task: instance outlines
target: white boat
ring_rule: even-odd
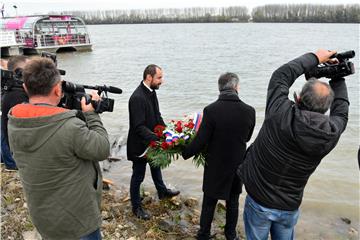
[[[86,26],[84,22],[81,18],[69,15],[38,15],[34,16],[27,16],[7,18],[0,19],[0,27],[2,32],[12,32],[15,36],[15,40],[24,54],[35,54],[44,51],[55,53],[61,51],[91,51],[92,46]],[[3,48],[7,46],[0,46]]]

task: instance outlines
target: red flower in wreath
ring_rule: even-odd
[[[182,133],[183,129],[182,128],[182,122],[180,121],[179,120],[176,124],[175,131],[179,132],[177,133]]]
[[[164,131],[166,127],[162,125],[156,125],[154,129],[154,133],[158,136],[157,137],[161,138],[163,135],[163,131]]]
[[[149,145],[151,148],[155,148],[157,145],[156,141],[151,141]]]
[[[169,148],[169,146],[167,142],[162,142],[161,144],[161,148],[165,150]]]
[[[188,123],[184,125],[186,127],[190,129],[193,129],[194,127],[194,123],[191,121],[188,122]]]

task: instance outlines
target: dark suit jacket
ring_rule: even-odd
[[[129,102],[129,111],[130,125],[127,142],[127,156],[129,160],[135,160],[144,152],[148,145],[150,141],[154,140],[158,140],[157,136],[153,132],[155,125],[165,125],[160,113],[159,108],[158,100],[155,91],[152,92],[141,83],[140,84],[130,97]]]
[[[206,166],[205,164],[203,183],[203,190],[206,195],[218,199],[229,199],[230,192],[241,193],[242,184],[235,174],[237,167],[242,163],[246,148],[246,143],[251,137],[255,124],[255,109],[241,101],[235,93],[233,94],[220,94],[219,99],[206,107],[203,112],[203,120],[199,130],[195,138],[191,144],[187,146],[183,153],[184,160],[198,153],[207,147]]]

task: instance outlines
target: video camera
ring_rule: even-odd
[[[81,110],[81,100],[84,96],[87,104],[91,103],[94,108],[96,113],[101,113],[106,111],[111,112],[113,111],[114,103],[114,99],[108,98],[107,92],[118,94],[122,94],[122,90],[118,88],[110,86],[102,85],[104,86],[95,86],[75,84],[67,81],[62,81],[62,91],[65,93],[59,104],[59,106],[64,108],[71,109]],[[92,89],[97,90],[98,95],[101,96],[100,101],[95,101],[91,100],[91,95],[85,93],[85,89]],[[57,67],[57,61],[56,54],[46,52],[42,52],[41,56],[44,57],[51,58]],[[57,69],[61,75],[65,75],[65,70]]]
[[[84,96],[87,104],[91,103],[97,113],[101,113],[106,111],[112,113],[114,104],[114,99],[108,98],[107,96],[107,92],[118,94],[122,93],[121,89],[115,87],[103,85],[104,86],[94,86],[75,84],[67,81],[63,81],[62,85],[62,89],[64,93],[64,97],[61,100],[59,106],[70,109],[74,109],[81,110],[81,100]],[[98,95],[102,97],[99,101],[95,101],[91,100],[91,96],[85,92],[85,89],[93,89],[98,91]]]
[[[333,64],[329,63],[324,63],[319,65],[312,70],[304,74],[306,79],[307,80],[313,77],[318,78],[324,77],[328,78],[333,79],[344,77],[355,73],[355,67],[353,63],[349,61],[349,59],[354,57],[355,55],[355,51],[351,50],[352,51],[348,51],[334,54],[331,58],[336,58],[338,59],[338,63]]]
[[[16,69],[14,74],[12,71],[1,69],[1,90],[2,94],[4,92],[11,91],[11,89],[23,89],[22,85],[23,83],[22,79],[21,81],[22,76],[22,72],[21,69]]]

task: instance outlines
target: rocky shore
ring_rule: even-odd
[[[102,211],[103,224],[101,230],[105,240],[115,239],[122,240],[153,239],[193,239],[198,229],[200,212],[200,207],[197,199],[191,197],[185,198],[181,196],[175,197],[171,199],[159,201],[154,193],[142,191],[144,208],[152,215],[151,220],[147,221],[140,220],[134,217],[131,211],[130,199],[128,189],[122,187],[110,186],[110,189],[103,192]],[[22,239],[29,240],[40,240],[41,238],[32,224],[29,216],[26,202],[23,194],[18,172],[5,172],[2,166],[1,175],[1,190],[2,194],[1,205],[1,239],[14,240]],[[213,229],[214,239],[225,239],[223,233],[225,217],[225,206],[221,203],[218,204],[213,224]],[[241,239],[245,239],[243,235],[239,233]]]

